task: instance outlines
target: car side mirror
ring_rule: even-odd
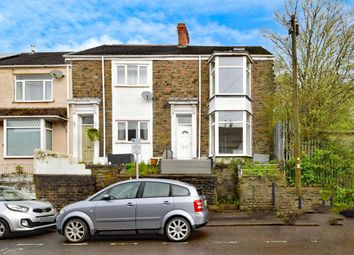
[[[102,198],[102,200],[110,200],[111,199],[109,194],[105,194]]]

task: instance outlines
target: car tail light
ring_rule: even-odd
[[[193,204],[194,204],[194,208],[195,212],[202,212],[203,210],[203,203],[201,199],[197,200],[195,200]]]

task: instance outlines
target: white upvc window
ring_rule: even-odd
[[[116,85],[119,86],[147,86],[148,84],[148,65],[146,64],[137,64],[131,63],[133,64],[117,64],[116,67]]]
[[[40,74],[34,75],[16,75],[15,86],[15,102],[48,102],[53,101],[53,78],[48,74]]]
[[[131,142],[133,138],[134,139],[136,138],[140,138],[142,142],[146,142],[149,141],[149,121],[136,121],[130,120],[132,121],[117,121],[118,131],[118,142]]]
[[[32,158],[35,149],[45,149],[52,150],[53,144],[53,132],[52,123],[47,121],[43,119],[30,119],[21,118],[17,119],[4,119],[4,149],[4,156],[11,158]]]
[[[216,111],[210,115],[209,119],[210,123],[210,156],[251,156],[252,152],[251,125],[251,115],[246,111]]]
[[[210,69],[210,97],[217,95],[248,95],[250,98],[251,84],[251,63],[247,56],[217,56],[209,63]]]

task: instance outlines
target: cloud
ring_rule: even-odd
[[[122,0],[118,1],[98,0],[83,1],[65,0],[53,0],[49,1],[35,0],[28,1],[16,0],[0,0],[0,7],[1,11],[0,18],[0,34],[1,52],[29,51],[29,45],[34,44],[38,51],[51,50],[78,50],[104,44],[124,43],[135,44],[177,44],[177,37],[176,26],[178,22],[185,22],[189,30],[192,45],[232,45],[243,44],[252,45],[259,44],[260,37],[259,26],[272,21],[267,19],[273,10],[278,7],[282,0],[261,1],[257,0],[226,0],[222,1],[204,0],[198,0],[192,1],[188,0],[172,1],[156,0],[147,2],[142,0]]]
[[[98,38],[90,38],[86,40],[81,43],[73,42],[71,42],[67,44],[58,44],[56,45],[52,48],[49,50],[64,51],[77,51],[91,48],[105,44],[122,44],[122,42],[107,35],[103,35],[102,37]]]

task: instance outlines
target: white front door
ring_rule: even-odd
[[[192,137],[193,139],[192,132],[192,115],[190,114],[188,115],[177,115],[177,130],[176,135],[177,135],[176,139],[177,147],[176,155],[178,159],[190,159],[193,157],[192,142]]]

